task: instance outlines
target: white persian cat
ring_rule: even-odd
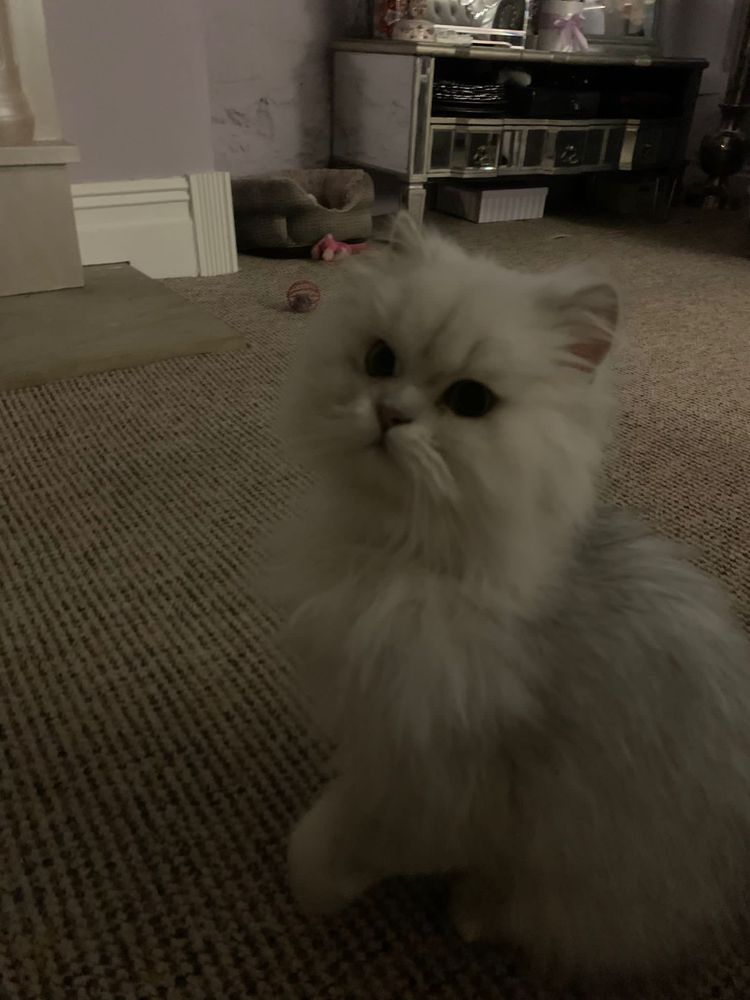
[[[304,514],[284,537],[288,563],[282,574],[291,608],[290,631],[318,718],[337,747],[335,778],[292,833],[289,857],[292,890],[304,910],[332,914],[377,881],[391,875],[443,872],[454,875],[453,917],[462,936],[515,944],[537,960],[580,972],[646,971],[676,958],[726,925],[742,906],[750,847],[750,655],[718,587],[667,544],[626,516],[597,505],[596,479],[610,420],[609,350],[617,323],[618,297],[607,281],[577,269],[540,277],[510,272],[417,229],[402,215],[391,248],[351,275],[344,299],[327,311],[302,345],[285,404],[285,429],[317,481]]]

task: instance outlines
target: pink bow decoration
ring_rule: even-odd
[[[559,32],[560,51],[588,51],[589,43],[582,30],[582,25],[585,14],[581,13],[573,13],[563,16],[558,16],[542,13],[541,27],[548,29],[553,29]]]

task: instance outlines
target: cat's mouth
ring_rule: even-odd
[[[399,449],[397,445],[394,445],[394,440],[387,430],[381,432],[378,436],[374,438],[369,446],[369,450],[373,450],[390,458],[394,458],[396,453]]]

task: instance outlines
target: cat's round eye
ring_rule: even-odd
[[[455,415],[471,418],[480,418],[487,414],[497,403],[497,397],[488,387],[478,381],[470,380],[461,380],[452,384],[443,395],[442,401]]]
[[[396,357],[393,351],[385,341],[379,339],[369,349],[365,357],[365,368],[368,375],[374,378],[389,378],[395,374],[396,362]]]

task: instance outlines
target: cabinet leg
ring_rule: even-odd
[[[402,202],[403,206],[417,223],[421,225],[423,221],[426,199],[426,187],[424,183],[406,184],[402,191]]]

